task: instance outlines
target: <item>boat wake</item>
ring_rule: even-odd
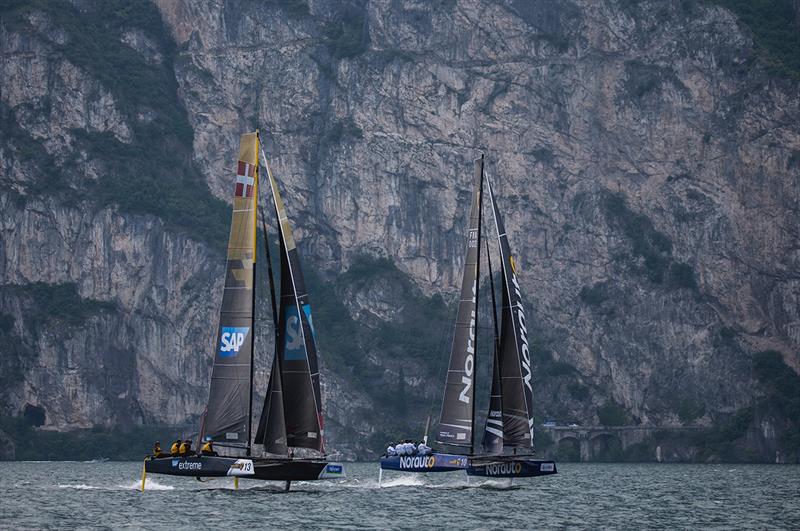
[[[155,480],[148,477],[145,483],[145,491],[152,490],[159,490],[163,491],[167,490],[175,490],[175,486],[167,485],[159,483]],[[117,486],[118,489],[129,490],[134,490],[141,491],[141,482],[142,481],[138,480],[131,483],[122,484]]]
[[[57,487],[61,489],[89,490],[102,490],[102,487],[95,486],[83,484],[58,484]]]
[[[381,488],[402,487],[425,487],[430,486],[418,475],[408,475],[402,477],[392,478],[383,480],[380,485]],[[373,485],[378,488],[377,482]]]

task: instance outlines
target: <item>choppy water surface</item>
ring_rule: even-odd
[[[282,492],[282,485],[242,480],[238,491],[233,489],[233,479],[224,478],[201,483],[189,478],[149,475],[145,493],[138,492],[141,463],[0,462],[0,528],[149,528],[158,529],[300,527],[343,528],[397,528],[444,527],[452,529],[507,528],[800,528],[800,466],[757,465],[562,464],[556,476],[516,481],[510,489],[504,482],[469,484],[462,473],[424,475],[388,473],[379,489],[376,464],[347,464],[348,479],[337,482],[296,483],[291,493]]]

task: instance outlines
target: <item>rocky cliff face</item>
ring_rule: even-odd
[[[668,425],[691,421],[709,424],[751,403],[759,392],[750,369],[753,352],[776,349],[793,369],[800,370],[800,207],[800,99],[796,80],[773,76],[758,62],[752,35],[733,13],[711,3],[544,1],[195,2],[158,0],[141,6],[37,3],[7,8],[0,22],[1,193],[0,332],[8,344],[4,366],[3,414],[19,414],[28,404],[45,411],[44,426],[56,429],[114,423],[182,423],[203,411],[222,272],[220,245],[238,133],[258,127],[284,194],[308,271],[318,279],[318,316],[329,430],[335,445],[353,452],[379,447],[384,437],[421,422],[436,397],[451,318],[445,307],[455,296],[463,255],[472,159],[484,152],[515,253],[534,331],[538,416],[595,424],[604,405],[622,411],[628,422]],[[65,312],[47,303],[46,286],[66,292]],[[97,21],[97,35],[82,35],[83,23]],[[262,356],[270,357],[269,331],[264,329]]]

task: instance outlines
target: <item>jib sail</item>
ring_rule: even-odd
[[[488,239],[486,245],[486,250],[492,307],[491,317],[494,333],[492,364],[492,380],[489,405],[482,444],[485,452],[489,454],[501,454],[503,450],[502,405],[502,391],[499,372],[498,350],[499,332],[497,322],[497,312],[494,282]]]
[[[241,136],[234,188],[232,221],[227,253],[226,272],[219,324],[216,340],[208,404],[204,422],[202,435],[204,439],[234,446],[249,446],[251,377],[253,346],[253,299],[255,280],[256,209],[258,177],[258,133],[250,133]]]
[[[311,308],[292,231],[277,184],[265,159],[265,165],[274,201],[280,239],[280,285],[279,314],[276,338],[276,359],[273,364],[269,391],[260,423],[256,441],[264,443],[266,451],[284,454],[286,446],[308,448],[324,452],[323,424],[317,353]]]
[[[510,249],[504,225],[493,192],[490,179],[488,181],[490,198],[498,236],[501,262],[502,288],[501,327],[498,354],[500,382],[502,390],[502,413],[503,445],[511,447],[531,447],[533,439],[532,394],[532,375],[525,315],[516,270],[516,265]]]
[[[482,445],[485,452],[489,454],[501,454],[503,450],[503,424],[501,387],[499,371],[499,365],[497,357],[497,352],[495,351],[493,363],[493,373],[489,406]]]
[[[288,450],[284,412],[282,381],[282,372],[280,368],[280,359],[276,354],[273,361],[264,407],[254,442],[263,445],[266,452],[278,454],[286,454]],[[276,342],[280,341],[276,333]]]
[[[474,186],[469,221],[467,250],[463,274],[461,291],[443,401],[437,440],[440,444],[473,447],[473,433],[475,385],[475,351],[477,335],[477,309],[481,215],[481,199],[483,175],[483,158],[475,160],[474,175]]]

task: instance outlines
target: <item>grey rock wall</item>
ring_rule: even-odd
[[[706,405],[702,424],[751,403],[755,391],[749,365],[753,351],[777,349],[795,370],[800,369],[800,237],[800,104],[797,82],[770,77],[755,60],[752,39],[730,12],[709,4],[642,2],[545,1],[225,2],[155,0],[175,50],[167,50],[153,31],[130,26],[118,38],[148,65],[169,65],[193,133],[190,163],[214,195],[227,201],[239,132],[259,127],[308,267],[335,277],[359,254],[389,257],[420,291],[453,300],[460,273],[472,158],[484,152],[521,272],[542,369],[536,386],[541,415],[595,424],[597,408],[610,399],[623,406],[635,423],[678,424],[677,403],[685,398]],[[29,339],[22,379],[2,393],[2,412],[15,415],[27,402],[47,409],[47,427],[57,429],[124,422],[179,424],[199,415],[204,407],[209,356],[220,293],[221,257],[210,244],[154,216],[133,213],[81,197],[108,172],[108,153],[88,151],[80,141],[84,133],[105,133],[123,145],[137,145],[137,124],[151,119],[152,108],[127,109],[119,92],[69,55],[70,35],[53,16],[33,10],[20,23],[0,22],[0,103],[6,139],[0,143],[0,269],[3,285],[75,283],[81,297],[114,304],[73,327],[54,320]],[[326,406],[333,445],[360,452],[376,428],[363,413],[380,407],[381,390],[353,385],[346,367],[328,367],[322,342]],[[338,289],[355,321],[366,327],[392,318],[392,284],[367,283]],[[413,394],[430,398],[440,379],[418,362],[409,362],[402,376]],[[14,317],[13,335],[26,335],[25,296],[4,291],[0,310]],[[401,367],[383,351],[366,348],[365,364],[394,375]],[[71,193],[43,193],[54,179]],[[264,362],[271,348],[266,328],[262,333]],[[265,372],[259,371],[259,392],[265,385]]]

